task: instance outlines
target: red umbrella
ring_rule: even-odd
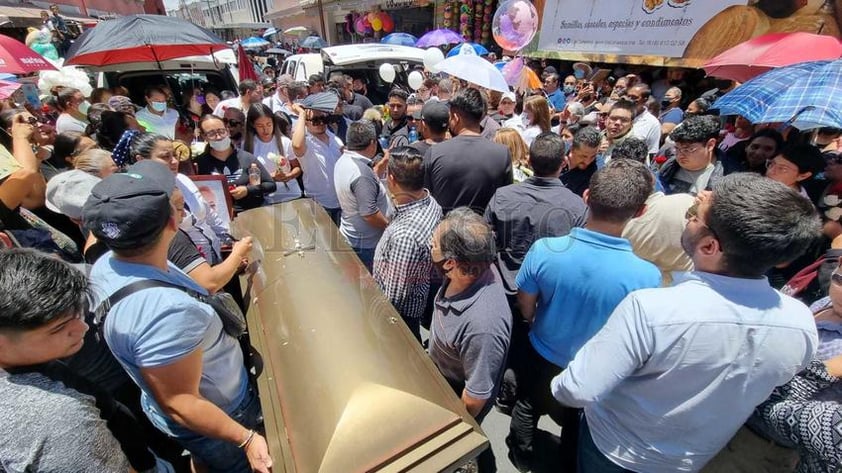
[[[8,36],[0,35],[0,73],[17,74],[15,75],[26,74],[43,70],[56,70],[56,68],[47,60],[22,43]]]
[[[842,57],[842,44],[836,37],[800,32],[794,33],[772,33],[756,37],[723,52],[706,63],[703,67],[708,75],[743,82],[772,69],[803,62],[822,60],[832,60]]]
[[[238,44],[238,61],[239,79],[240,81],[249,80],[257,81],[258,79],[256,72],[250,59],[247,55],[242,45]]]

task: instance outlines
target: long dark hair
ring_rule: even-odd
[[[113,150],[116,145],[122,137],[124,133],[128,128],[126,121],[127,114],[123,112],[111,111],[105,111],[101,113],[100,122],[96,135],[97,142],[101,148],[108,150]]]
[[[251,153],[254,151],[254,140],[258,138],[254,126],[255,120],[266,117],[271,119],[273,124],[273,137],[275,138],[279,152],[283,155],[283,151],[282,137],[283,135],[281,126],[278,122],[278,120],[269,107],[261,103],[250,105],[247,115],[245,131],[245,136],[243,146],[244,151]]]

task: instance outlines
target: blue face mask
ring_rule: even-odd
[[[167,107],[167,103],[165,102],[151,102],[150,105],[153,111],[160,113],[166,111]]]
[[[197,95],[196,98],[197,103],[201,105],[204,105],[206,102],[204,95]]]
[[[575,86],[571,85],[564,85],[563,88],[564,93],[567,95],[574,93],[576,90]]]

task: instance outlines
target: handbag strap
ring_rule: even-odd
[[[180,285],[153,279],[146,279],[133,282],[121,288],[99,304],[95,311],[95,316],[101,329],[104,324],[104,319],[109,312],[111,308],[123,299],[132,294],[146,289],[159,287],[179,289],[197,300],[204,302],[203,296],[198,292]]]

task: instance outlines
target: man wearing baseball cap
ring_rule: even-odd
[[[497,112],[491,117],[502,125],[503,122],[513,117],[515,111],[517,100],[514,92],[509,91],[504,93],[503,94],[498,105]]]
[[[417,150],[424,155],[433,144],[445,141],[448,129],[449,113],[449,107],[445,102],[435,101],[428,101],[419,112],[412,114],[417,123],[420,123],[419,130],[423,139],[408,145]]]
[[[177,288],[152,287],[132,292],[115,302],[102,322],[104,337],[115,356],[143,392],[141,403],[148,418],[158,429],[174,438],[191,453],[193,462],[215,472],[269,472],[272,463],[265,439],[254,431],[261,416],[256,390],[249,383],[238,341],[224,333],[221,320],[212,308]],[[126,173],[109,176],[94,187],[81,213],[85,226],[112,251],[98,260],[91,272],[92,285],[98,290],[95,306],[121,289],[137,281],[151,279],[187,288],[202,294],[208,293],[167,260],[167,250],[179,227],[171,200],[176,178],[165,165],[151,160],[142,161],[128,169]]]

